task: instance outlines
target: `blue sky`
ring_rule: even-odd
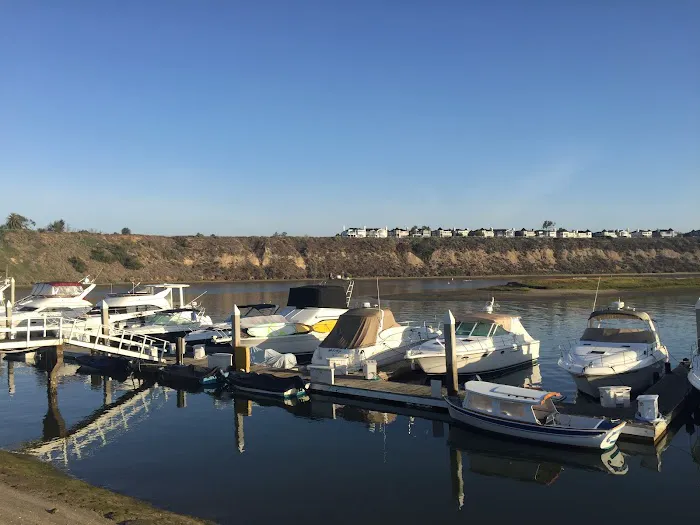
[[[258,235],[284,230],[292,234],[333,234],[346,225],[507,227],[538,226],[547,218],[569,228],[672,227],[683,230],[700,227],[700,2],[693,0],[479,1],[373,0],[147,1],[11,0],[0,4],[0,175],[3,191],[1,210],[23,213],[42,225],[62,216],[71,226],[112,232],[127,226],[140,233]]]

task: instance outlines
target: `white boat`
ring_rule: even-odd
[[[647,313],[628,308],[620,301],[616,301],[610,307],[592,312],[589,317],[588,325],[577,344],[562,352],[557,364],[571,374],[579,390],[594,397],[599,397],[599,387],[614,386],[630,386],[633,392],[643,391],[659,379],[664,374],[665,364],[669,358],[667,349],[661,343],[653,321]]]
[[[172,284],[164,283],[160,284],[146,285],[138,289],[135,285],[130,291],[124,292],[110,293],[95,305],[87,314],[90,318],[101,320],[102,305],[106,305],[108,309],[110,324],[122,328],[122,323],[136,318],[149,316],[157,312],[184,306],[184,288],[191,286],[187,284]],[[178,301],[173,297],[174,291],[178,291]]]
[[[481,381],[470,381],[465,384],[465,396],[462,402],[457,398],[445,398],[447,403],[450,416],[455,422],[495,433],[542,442],[564,445],[602,449],[608,449],[614,446],[626,422],[594,417],[577,416],[559,413],[552,400],[560,395],[557,393],[510,386]]]
[[[376,361],[378,367],[389,365],[403,360],[407,349],[427,340],[437,337],[437,332],[427,326],[412,326],[408,324],[400,324],[395,321],[393,314],[389,309],[381,309],[374,307],[350,309],[340,317],[333,329],[315,351],[312,358],[312,365],[318,365],[340,367],[350,372],[360,370],[367,360]]]
[[[184,307],[158,311],[152,315],[124,322],[124,328],[131,333],[145,335],[172,342],[196,330],[212,327],[213,323],[210,316],[206,315],[205,311],[192,304]]]
[[[12,308],[12,322],[13,326],[19,326],[21,322],[30,319],[62,317],[73,317],[83,314],[92,308],[92,303],[85,298],[96,286],[89,276],[78,282],[56,281],[35,283],[29,295],[17,301]],[[0,313],[4,320],[7,313],[4,308]]]
[[[519,317],[506,315],[480,312],[463,317],[455,326],[456,357],[459,374],[479,374],[503,372],[528,365],[537,361],[539,357],[540,341],[533,338],[524,328]],[[424,343],[408,351],[405,356],[412,364],[430,375],[446,373],[445,341],[443,337]]]
[[[353,284],[350,280],[347,286],[327,283],[308,285],[290,288],[286,307],[278,309],[276,305],[264,304],[241,306],[241,345],[248,347],[256,347],[275,350],[280,353],[291,353],[301,358],[310,356],[330,332],[341,314],[346,312],[352,293]],[[215,325],[208,329],[195,331],[185,337],[187,346],[204,345],[210,351],[229,347],[231,343],[231,321]],[[265,309],[269,309],[272,313],[260,315]]]

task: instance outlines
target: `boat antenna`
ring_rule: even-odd
[[[601,279],[600,275],[599,277],[595,294],[593,306],[593,311],[595,311],[597,300]]]
[[[381,312],[381,302],[380,298],[379,281],[377,276],[376,281],[376,286],[378,303],[378,307]]]

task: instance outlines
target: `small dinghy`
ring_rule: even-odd
[[[297,397],[305,394],[308,386],[301,377],[296,375],[288,377],[278,377],[270,374],[260,373],[237,373],[233,372],[228,374],[227,381],[230,386],[235,390],[252,393],[285,398]]]
[[[466,396],[460,404],[456,398],[446,398],[451,418],[458,423],[501,434],[532,440],[572,446],[606,449],[613,448],[626,422],[604,418],[588,417],[563,414],[558,411],[553,402],[558,393],[510,386],[481,381],[470,381],[465,384]]]

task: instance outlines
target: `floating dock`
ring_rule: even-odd
[[[628,421],[622,432],[621,439],[656,443],[664,436],[672,422],[676,418],[685,410],[696,407],[700,396],[687,380],[688,366],[681,364],[673,370],[665,375],[643,394],[658,394],[660,418],[653,422],[642,421],[635,418],[636,402],[632,401],[629,407],[606,408],[589,398],[578,396],[575,403],[558,403],[557,408],[563,413],[585,416],[606,417]],[[333,378],[333,384],[312,380],[310,388],[312,396],[316,395],[343,404],[388,411],[397,406],[411,407],[413,414],[428,419],[444,420],[447,408],[442,396],[446,394],[446,388],[438,390],[433,386],[410,384],[392,381],[370,380],[347,376]]]

